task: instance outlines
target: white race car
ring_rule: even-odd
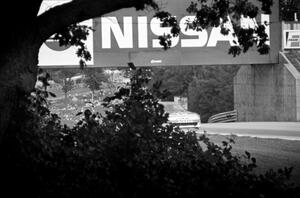
[[[169,123],[171,123],[179,127],[180,128],[195,128],[199,129],[201,125],[201,118],[199,114],[192,112],[188,111],[180,105],[178,103],[172,102],[159,102],[163,105],[166,112],[169,113],[169,117],[168,119]]]
[[[169,122],[179,127],[180,128],[200,128],[201,124],[201,119],[199,114],[187,111],[180,111],[182,112],[177,112],[169,113],[169,119],[168,117]]]

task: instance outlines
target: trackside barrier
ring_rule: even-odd
[[[236,122],[237,120],[237,110],[233,110],[233,111],[224,112],[217,114],[216,114],[212,116],[208,119],[208,123],[221,123],[232,122]]]

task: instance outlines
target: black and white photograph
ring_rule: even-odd
[[[0,57],[0,197],[59,198],[77,197],[82,198],[201,198],[219,197],[226,198],[300,198],[300,0],[20,0],[16,1],[3,1],[1,6]]]

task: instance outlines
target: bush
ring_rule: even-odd
[[[217,196],[228,197],[299,197],[299,187],[294,187],[288,180],[292,170],[286,168],[275,172],[271,170],[261,175],[254,174],[253,170],[256,166],[256,162],[247,151],[244,156],[234,156],[231,152],[233,140],[224,141],[222,146],[215,145],[204,135],[198,136],[193,132],[184,132],[172,126],[166,124],[168,116],[164,111],[164,107],[159,103],[156,96],[160,94],[157,88],[150,89],[145,88],[150,79],[148,74],[139,69],[134,71],[129,88],[122,88],[113,96],[105,99],[104,105],[110,109],[105,117],[88,111],[83,112],[84,118],[73,128],[61,125],[59,117],[50,113],[43,98],[47,92],[39,91],[21,104],[23,110],[17,113],[23,115],[15,118],[16,122],[11,124],[10,133],[6,135],[1,147],[1,177],[4,183],[3,188],[12,195],[20,193],[33,197],[150,197],[213,197]],[[112,103],[118,99],[121,103]]]

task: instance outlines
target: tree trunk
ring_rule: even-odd
[[[5,50],[0,59],[0,125],[0,143],[1,143],[3,135],[7,132],[9,125],[15,122],[16,117],[23,116],[17,114],[18,109],[20,106],[19,101],[29,94],[34,88],[36,82],[37,72],[38,57],[39,45],[26,40],[22,43],[16,44],[12,43],[10,49]]]

